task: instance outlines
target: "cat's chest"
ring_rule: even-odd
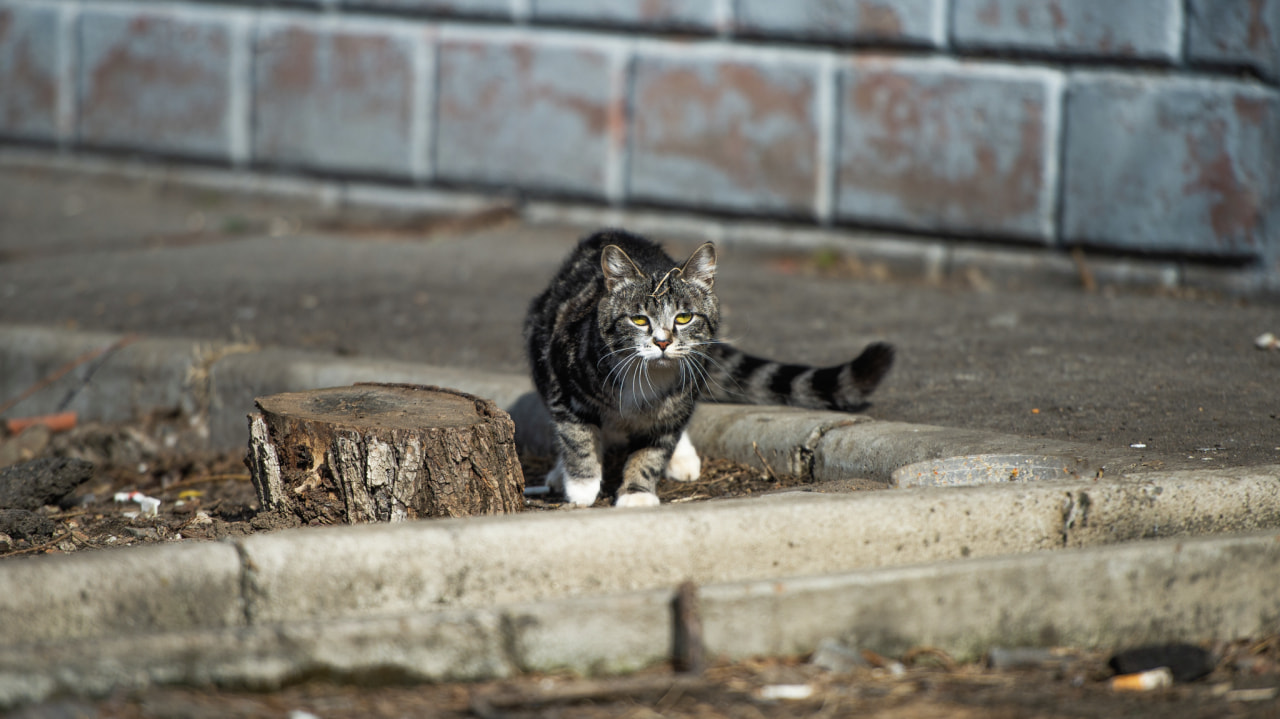
[[[682,405],[690,401],[680,390],[683,386],[683,379],[677,367],[650,367],[646,372],[640,373],[616,388],[616,410],[615,423],[626,429],[642,428],[663,420],[677,405]]]

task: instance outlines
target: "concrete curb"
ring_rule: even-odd
[[[1280,466],[1248,470],[1174,473],[1119,480],[922,489],[830,495],[804,493],[637,510],[564,512],[406,523],[298,529],[250,536],[225,544],[165,545],[0,563],[0,585],[25,588],[0,596],[0,644],[17,645],[128,634],[386,616],[672,587],[687,579],[702,584],[825,574],[859,569],[1122,543],[1142,539],[1280,528]]]
[[[850,645],[893,654],[918,644],[938,647],[960,659],[974,658],[993,645],[1119,646],[1144,642],[1250,636],[1276,631],[1280,620],[1280,534],[1271,532],[1242,536],[1174,540],[868,570],[790,579],[713,584],[700,589],[702,620],[708,652],[733,658],[808,652],[824,637],[838,637]],[[670,657],[673,588],[665,587],[643,591],[332,620],[309,618],[260,625],[123,634],[72,643],[0,646],[0,708],[41,700],[56,693],[91,696],[163,683],[195,683],[268,689],[310,675],[357,677],[369,674],[419,680],[493,679],[522,671],[568,669],[584,673],[615,673],[639,668]]]

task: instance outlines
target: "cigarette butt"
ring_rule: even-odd
[[[17,434],[32,426],[43,425],[53,432],[67,431],[75,427],[77,423],[77,414],[74,410],[60,413],[10,419],[5,421],[6,430],[11,434]]]
[[[1171,686],[1173,682],[1172,672],[1167,666],[1141,672],[1116,676],[1112,678],[1111,685],[1114,690],[1125,691],[1147,691]]]

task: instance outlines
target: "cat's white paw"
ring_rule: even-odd
[[[695,481],[699,478],[701,469],[701,461],[687,434],[682,433],[666,469],[666,476],[674,481],[683,482]]]
[[[631,492],[617,496],[615,503],[615,507],[647,507],[658,506],[660,502],[659,498],[655,494],[648,492]]]
[[[576,506],[590,506],[594,504],[598,495],[602,479],[598,476],[585,478],[574,478],[563,476],[563,493],[568,502]]]

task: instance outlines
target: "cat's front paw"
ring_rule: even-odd
[[[565,476],[563,480],[563,492],[567,501],[576,506],[588,507],[594,504],[599,493],[601,482],[601,477],[579,478],[573,478]]]
[[[659,498],[654,494],[650,492],[630,492],[618,496],[615,501],[615,507],[647,507],[658,506],[660,502]]]
[[[681,436],[669,461],[666,470],[666,477],[679,482],[688,482],[695,481],[700,477],[701,461],[686,432]]]

